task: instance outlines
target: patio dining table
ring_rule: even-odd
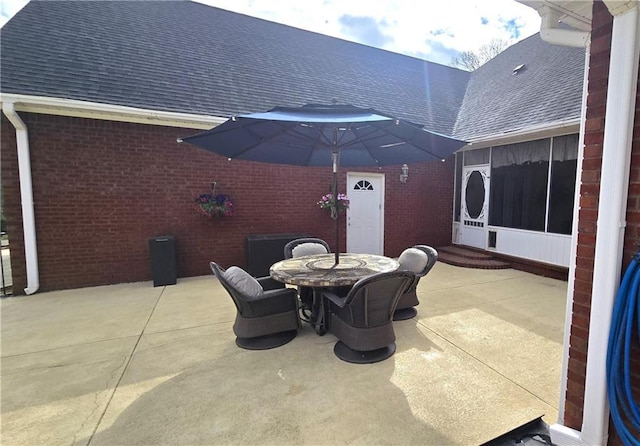
[[[399,267],[399,263],[394,259],[379,255],[367,254],[339,253],[339,263],[335,264],[335,255],[330,253],[292,258],[280,261],[272,265],[270,269],[270,274],[273,279],[289,284],[313,288],[313,300],[311,318],[311,323],[319,335],[324,335],[327,330],[325,319],[324,303],[321,297],[322,288],[349,286],[353,285],[360,279],[378,273],[396,271]]]

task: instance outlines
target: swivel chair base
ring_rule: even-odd
[[[281,346],[289,342],[295,338],[297,334],[297,329],[288,331],[251,338],[236,338],[236,343],[238,347],[250,350],[265,350]]]
[[[338,341],[334,347],[334,353],[341,360],[352,363],[363,364],[373,363],[382,361],[392,356],[395,352],[396,348],[396,344],[394,343],[379,349],[368,351],[361,351],[353,350],[341,341]]]
[[[410,307],[408,308],[395,310],[394,314],[393,315],[393,320],[395,321],[399,321],[411,319],[417,315],[417,311],[414,307]]]

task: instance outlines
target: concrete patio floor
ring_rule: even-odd
[[[388,360],[372,365],[354,365],[337,360],[332,350],[336,340],[330,333],[320,338],[304,323],[297,338],[283,347],[266,351],[249,351],[236,348],[232,329],[236,308],[213,276],[180,279],[177,285],[155,288],[147,282],[44,293],[1,299],[1,443],[5,445],[213,445],[357,444],[430,445],[471,445],[486,442],[541,416],[548,423],[556,422],[559,393],[566,283],[514,270],[471,270],[439,263],[419,284],[420,307],[417,318],[395,323],[397,353]]]

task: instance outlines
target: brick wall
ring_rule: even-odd
[[[190,145],[175,143],[177,137],[193,134],[195,130],[96,120],[20,113],[29,129],[41,291],[147,280],[151,279],[148,238],[160,235],[175,235],[179,277],[209,274],[208,261],[215,260],[224,266],[245,264],[245,236],[250,234],[303,232],[326,239],[333,246],[333,220],[315,204],[320,196],[329,190],[331,179],[330,168],[312,168],[229,160]],[[450,243],[453,191],[453,159],[445,161],[410,165],[409,182],[399,183],[400,166],[392,166],[382,169],[352,169],[356,171],[386,173],[385,255],[396,256],[405,248],[417,243],[439,246]],[[10,123],[2,117],[2,182],[5,210],[11,242],[14,291],[20,292],[26,285],[15,133]],[[236,215],[226,220],[209,221],[195,212],[193,201],[199,194],[209,192],[211,180],[218,182],[216,192],[230,194],[236,206]],[[340,169],[340,190],[344,190],[347,169]],[[345,249],[344,217],[341,223],[341,250]]]
[[[578,229],[578,241],[573,301],[568,368],[567,390],[565,400],[564,425],[580,431],[582,424],[586,363],[593,274],[600,181],[608,73],[612,23],[612,17],[602,2],[594,2],[592,40],[590,51],[589,86],[587,101],[587,113],[585,125],[584,154],[580,192],[580,207]]]
[[[582,176],[577,259],[569,356],[567,390],[565,402],[564,425],[578,430],[582,428],[586,358],[595,248],[595,238],[602,157],[602,150],[611,39],[613,18],[601,1],[595,1],[593,7],[593,27],[591,37],[589,80],[589,88],[587,102],[587,120],[585,124],[585,152]],[[640,239],[640,88],[638,88],[633,138],[629,191],[627,207],[627,224],[624,242],[623,270],[628,266],[632,258],[638,251],[638,243]],[[631,367],[633,388],[636,396],[640,395],[640,350],[636,344],[633,350]],[[611,422],[609,444],[614,445],[622,444]]]

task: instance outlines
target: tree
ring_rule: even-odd
[[[483,45],[476,51],[464,51],[452,59],[451,65],[473,71],[497,55],[509,46],[509,42],[507,40],[495,38],[488,43]]]

